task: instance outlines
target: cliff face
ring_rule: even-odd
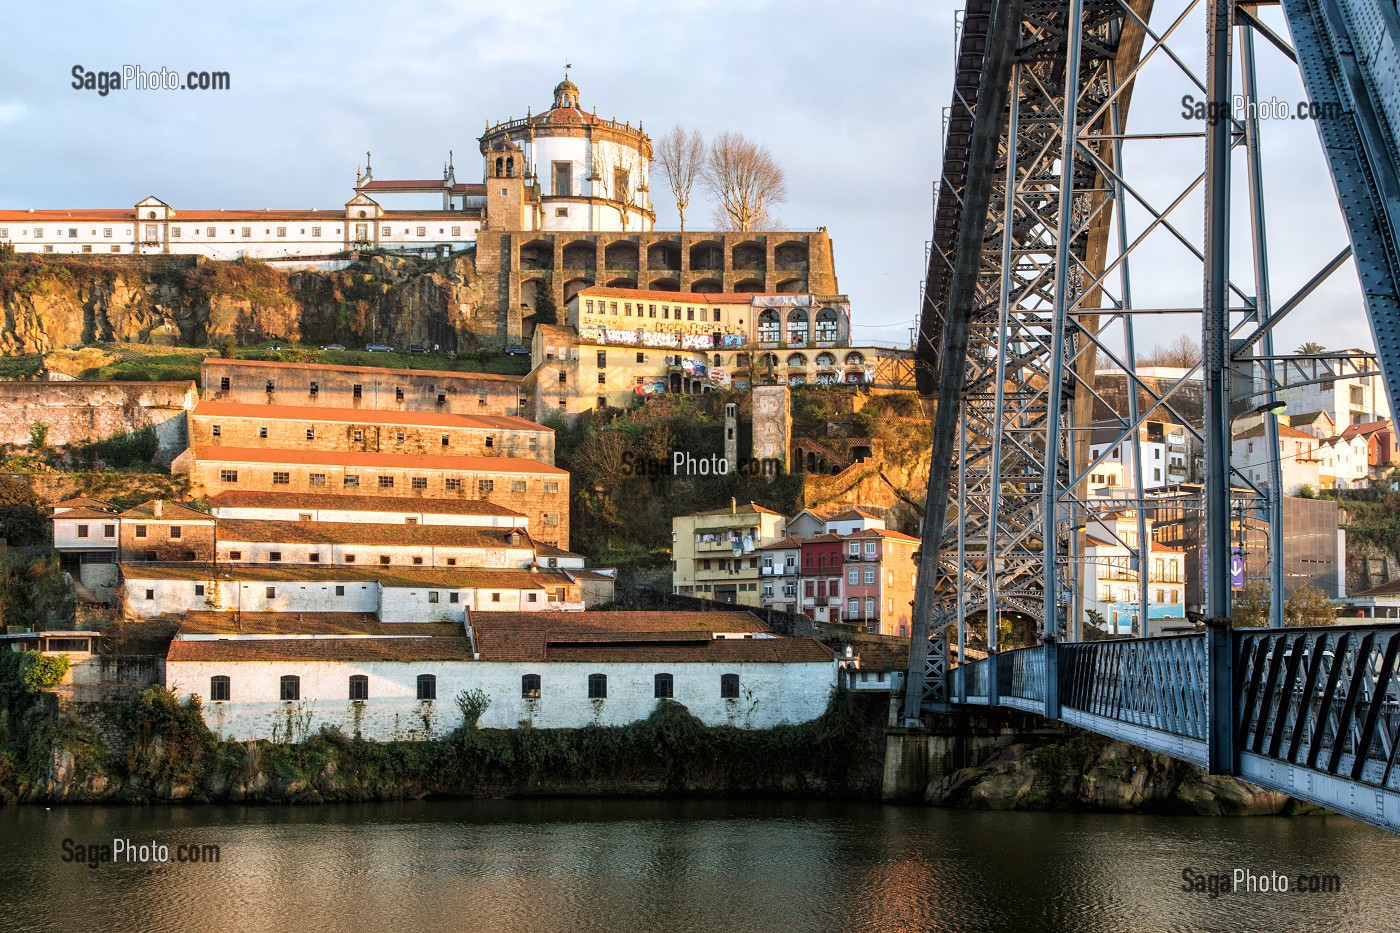
[[[400,346],[412,343],[440,345],[445,351],[475,348],[478,337],[496,333],[495,320],[477,321],[481,292],[472,256],[430,260],[374,255],[341,270],[285,272],[255,261],[213,262],[188,257],[64,258],[27,255],[0,257],[0,355],[43,352],[74,344],[100,341],[159,342],[195,346],[280,340],[291,342],[352,344],[378,340]]]

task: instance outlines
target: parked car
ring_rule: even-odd
[[[320,349],[325,350],[342,351],[346,349],[345,346],[337,343],[333,343],[322,346]]]
[[[416,344],[411,344],[408,349],[408,352],[412,354],[427,354],[429,351],[427,347]]]
[[[379,343],[370,343],[366,345],[366,352],[393,352],[394,348],[390,345]]]
[[[530,356],[530,350],[522,346],[516,345],[505,347],[505,354],[512,356]]]

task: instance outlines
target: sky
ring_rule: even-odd
[[[352,194],[355,171],[371,150],[376,177],[436,177],[453,149],[459,181],[480,180],[478,138],[485,124],[546,109],[567,62],[585,109],[643,125],[654,137],[677,124],[709,134],[738,130],[769,147],[788,174],[789,199],[776,212],[783,228],[827,228],[833,240],[840,288],[851,297],[855,339],[907,343],[918,309],[956,40],[953,1],[741,0],[440,2],[287,4],[247,0],[238,4],[134,3],[89,6],[27,3],[7,10],[7,53],[0,64],[0,208],[128,207],[149,194],[183,208],[339,208]],[[1297,123],[1266,126],[1264,145],[1276,304],[1346,242],[1313,128]],[[1281,349],[1312,338],[1332,347],[1372,344],[1349,267],[1279,329]],[[1200,304],[1200,267],[1179,244],[1157,241],[1132,269],[1136,303]],[[229,91],[118,91],[105,96],[71,87],[75,64],[93,72],[138,67],[230,72]],[[1136,187],[1163,205],[1201,166],[1201,142],[1129,143],[1126,159]],[[1190,89],[1162,56],[1135,91],[1129,128],[1182,132],[1179,98]],[[1295,68],[1260,50],[1266,91],[1288,101],[1303,99]],[[1143,324],[1140,346],[1200,329],[1194,317]],[[658,229],[676,228],[675,206],[658,176],[652,185]],[[1234,276],[1252,292],[1247,231],[1239,213]],[[1199,198],[1182,206],[1180,229],[1200,242]],[[1182,48],[1200,51],[1204,29],[1199,13],[1182,29]],[[1153,23],[1165,23],[1184,0],[1159,0]],[[691,204],[689,224],[700,229],[710,206]],[[1145,211],[1133,209],[1128,226],[1145,224]],[[1242,206],[1242,168],[1235,199]]]

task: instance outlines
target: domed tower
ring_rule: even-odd
[[[491,143],[486,152],[486,211],[485,224],[488,229],[506,231],[532,229],[525,224],[525,186],[523,177],[526,172],[524,153],[508,134],[500,134]]]
[[[523,202],[519,224],[514,230],[647,231],[653,229],[655,216],[649,199],[649,180],[652,146],[641,126],[598,117],[581,109],[579,88],[566,76],[554,89],[551,109],[488,127],[479,142],[486,165],[488,225],[493,229],[506,229],[511,220],[492,217],[492,198],[502,199],[501,189],[510,190],[508,169],[513,154],[519,160]]]

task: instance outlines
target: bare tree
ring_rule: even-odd
[[[700,178],[734,228],[745,232],[773,220],[772,210],[775,205],[785,201],[787,196],[785,172],[767,148],[738,133],[723,132],[711,142]]]
[[[639,171],[640,165],[636,151],[627,147],[594,143],[591,154],[593,173],[591,177],[596,186],[601,181],[603,188],[609,192],[619,211],[621,226],[625,232],[628,228],[632,211],[638,207],[641,180]]]
[[[679,215],[681,232],[685,232],[685,215],[690,202],[692,188],[703,169],[708,149],[698,130],[687,131],[676,125],[657,141],[654,152],[655,160],[666,179],[676,202]]]
[[[1202,352],[1199,344],[1191,335],[1183,334],[1167,344],[1158,344],[1149,352],[1141,356],[1136,362],[1140,365],[1152,365],[1168,367],[1188,368],[1201,362]]]

